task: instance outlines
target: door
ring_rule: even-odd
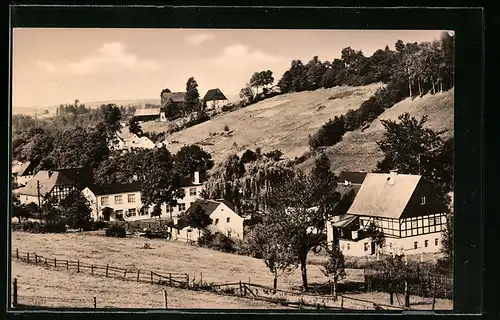
[[[375,254],[376,245],[375,242],[371,242],[371,253],[372,255]]]

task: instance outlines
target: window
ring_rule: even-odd
[[[437,226],[438,225],[442,223],[441,222],[440,220],[441,220],[439,216],[435,218],[435,222]]]
[[[217,217],[215,220],[215,224],[216,226],[219,222],[219,220]]]
[[[123,202],[122,195],[118,195],[114,197],[115,204],[122,204]]]
[[[418,247],[418,242],[414,242],[414,249],[417,249]]]
[[[392,248],[392,243],[393,242],[389,243],[389,246],[391,250]]]
[[[179,205],[179,210],[182,211],[186,210],[186,204],[179,204],[178,207]]]
[[[128,216],[136,216],[136,209],[134,208],[130,209],[128,211]]]
[[[108,205],[108,197],[101,197],[101,205]]]
[[[226,217],[228,218],[226,219],[228,224],[230,221],[230,217]]]
[[[123,220],[123,210],[116,210],[115,212],[115,216],[117,220]]]
[[[435,218],[434,217],[430,217],[429,220],[429,225],[431,226],[435,224]]]
[[[439,240],[437,237],[435,240],[435,246],[438,246],[439,244]]]
[[[412,221],[411,224],[411,228],[417,228],[417,221]]]
[[[196,196],[197,193],[196,188],[190,188],[189,191],[189,195],[192,196]]]
[[[425,205],[426,203],[426,199],[424,195],[422,198],[421,196],[421,205]]]
[[[347,250],[350,250],[350,244],[347,244]]]
[[[368,242],[364,243],[364,251],[368,251],[368,243],[366,243]]]
[[[135,194],[128,194],[128,203],[135,203]]]
[[[166,205],[166,212],[169,213],[171,212],[171,206],[170,205]]]
[[[424,243],[424,247],[428,247],[428,240],[425,240]]]
[[[228,231],[228,236],[230,239],[231,235],[231,231]]]

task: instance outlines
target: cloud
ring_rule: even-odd
[[[186,42],[187,43],[192,46],[198,46],[202,44],[204,42],[215,38],[215,35],[210,33],[197,33],[199,34],[195,34],[186,36],[185,40]]]
[[[38,61],[37,66],[48,73],[58,75],[88,75],[105,69],[110,70],[114,70],[123,69],[135,71],[143,71],[159,69],[163,67],[162,64],[152,60],[143,59],[139,59],[136,54],[128,52],[124,44],[117,42],[105,43],[93,54],[76,61],[70,61],[57,65],[51,62],[43,61]]]

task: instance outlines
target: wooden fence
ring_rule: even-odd
[[[74,271],[91,275],[118,279],[128,281],[134,281],[182,288],[197,291],[206,291],[223,295],[227,295],[278,304],[292,308],[302,309],[306,308],[338,310],[355,310],[355,308],[350,308],[345,304],[355,302],[359,305],[363,305],[364,309],[391,310],[404,310],[409,308],[394,305],[376,304],[371,301],[340,295],[334,296],[308,292],[279,290],[261,285],[243,282],[218,284],[205,284],[201,278],[199,282],[189,280],[189,275],[184,273],[164,272],[160,273],[148,270],[122,268],[110,265],[92,264],[79,260],[71,260],[52,258],[28,252],[20,252],[17,248],[13,253],[13,257],[23,262],[59,270]],[[17,304],[17,288],[15,284],[14,298]]]
[[[14,257],[19,260],[28,263],[41,266],[71,271],[75,271],[78,273],[86,273],[95,276],[101,276],[111,278],[118,278],[122,280],[134,281],[178,287],[183,288],[189,288],[189,275],[185,273],[169,272],[164,272],[161,273],[148,270],[122,268],[111,265],[93,264],[79,260],[71,260],[52,258],[28,252],[20,252],[17,248],[14,253]]]

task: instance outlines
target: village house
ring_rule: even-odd
[[[189,207],[184,216],[194,213],[198,206],[202,208],[205,214],[209,216],[212,220],[212,224],[206,228],[212,233],[220,232],[230,238],[243,240],[243,224],[244,218],[237,214],[233,204],[226,200],[206,200],[198,199]],[[172,238],[176,240],[196,241],[201,235],[203,231],[187,226],[182,228],[171,228]],[[179,225],[179,217],[174,217],[174,225]]]
[[[36,168],[39,162],[34,162],[28,161],[24,162],[16,161],[12,161],[12,174],[13,182],[20,186],[24,186],[32,179]]]
[[[185,196],[181,199],[176,199],[178,205],[163,204],[161,207],[163,215],[172,219],[178,216],[186,211],[196,200],[201,199],[201,194],[204,189],[204,183],[207,179],[206,174],[201,174],[197,171],[198,172],[194,172],[192,179],[181,179],[181,187],[184,191]]]
[[[92,218],[95,220],[114,221],[122,221],[124,220],[131,221],[150,218],[150,215],[146,212],[141,210],[142,206],[141,197],[141,185],[138,183],[129,183],[127,184],[99,185],[92,185],[85,188],[82,192],[89,202],[92,213]]]
[[[149,121],[156,120],[160,118],[160,112],[159,108],[146,108],[142,109],[137,109],[134,114],[133,116],[137,118],[139,122],[140,121]]]
[[[219,88],[215,88],[217,89],[209,89],[202,100],[202,101],[206,106],[206,110],[211,110],[216,109],[220,107],[224,104],[228,102],[228,100],[226,97]]]
[[[180,110],[184,101],[185,92],[162,92],[161,98],[160,119],[162,121],[167,121],[167,115],[169,114],[168,109],[169,108],[173,108],[177,110]]]
[[[61,169],[56,171],[42,170],[37,172],[29,181],[26,186],[15,190],[15,192],[19,197],[21,203],[27,204],[32,202],[38,204],[38,199],[42,205],[48,198],[54,198],[58,203],[75,190],[83,190],[87,184],[91,183],[93,175],[91,168],[73,168],[71,169]]]
[[[338,215],[327,223],[327,239],[330,244],[337,242],[344,254],[348,256],[362,256],[375,254],[376,252],[392,254],[418,254],[428,252],[438,252],[442,249],[441,238],[441,231],[446,227],[446,207],[436,198],[434,188],[426,179],[419,175],[398,174],[395,170],[388,174],[368,173],[346,214]],[[375,224],[385,237],[385,243],[377,250],[375,243],[371,241],[366,229],[371,223]]]

